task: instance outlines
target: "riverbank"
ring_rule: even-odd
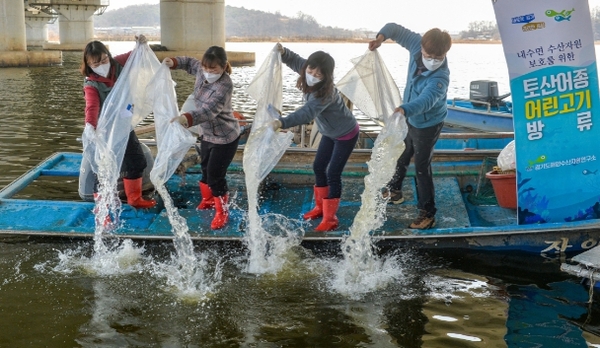
[[[351,39],[345,38],[269,38],[259,39],[241,38],[231,37],[226,39],[227,42],[330,42],[353,43],[367,43],[375,38],[374,37],[362,38],[355,38]],[[499,40],[479,40],[457,39],[453,39],[452,42],[456,44],[467,43],[471,44],[475,43],[480,44],[497,44],[502,42]],[[390,40],[386,40],[385,43],[395,43],[394,41]]]
[[[312,43],[317,42],[346,43],[366,43],[374,39],[373,37],[353,38],[312,37],[243,37],[227,37],[225,42],[308,42]],[[96,40],[105,41],[130,41],[134,39],[129,35],[125,36],[107,35],[98,34],[94,36]],[[474,44],[497,44],[502,42],[499,40],[479,40],[457,39],[453,39],[453,44],[461,44],[465,43]],[[160,36],[147,36],[146,36],[149,41],[161,41]],[[391,40],[387,40],[386,43],[394,43]]]

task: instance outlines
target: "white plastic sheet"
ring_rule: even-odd
[[[126,80],[129,84],[128,88],[131,92],[132,101],[135,106],[132,117],[131,124],[134,127],[139,124],[142,120],[150,114],[153,105],[146,96],[147,91],[146,87],[154,77],[161,66],[160,62],[148,44],[141,44],[139,50],[134,58],[133,54],[129,57],[128,62],[130,72],[128,73],[136,78]]]
[[[340,81],[336,83],[336,88],[352,101],[354,105],[362,111],[369,117],[387,124],[395,108],[401,105],[402,99],[399,90],[381,57],[377,50],[371,51],[368,50],[364,55],[351,60],[354,66]]]
[[[194,96],[193,92],[187,98],[182,106],[180,110],[181,113],[189,112],[195,110],[196,108]],[[191,132],[195,133],[199,136],[202,136],[202,129],[200,125],[195,125],[197,126],[192,126],[188,128]]]
[[[279,132],[272,129],[269,123],[278,118],[278,114],[269,108],[270,104],[281,111],[282,99],[282,65],[280,53],[275,45],[246,90],[257,102],[257,108],[252,129],[244,150],[243,163],[245,175],[254,175],[258,182],[262,181],[269,173],[277,163],[291,143],[293,136],[292,132]]]
[[[282,76],[282,65],[281,56],[276,46],[271,51],[264,61],[246,90],[246,92],[256,100],[261,108],[266,108],[268,104],[271,104],[279,110],[281,110],[282,104],[283,83]],[[255,116],[255,122],[257,121],[256,117],[262,119],[265,115],[262,113]],[[268,117],[263,121],[270,121]]]
[[[353,67],[336,85],[339,91],[345,95],[357,107],[369,117],[383,123],[383,127],[374,145],[373,154],[389,156],[389,160],[397,159],[404,150],[404,142],[407,132],[407,127],[405,117],[398,113],[394,113],[394,109],[402,104],[402,100],[399,90],[380,55],[377,50],[372,51],[367,50],[365,54],[351,60]],[[379,176],[387,176],[391,173],[378,173]]]
[[[172,79],[170,69],[163,63],[147,87],[147,98],[148,104],[152,104],[152,110],[154,114],[154,119],[158,151],[155,160],[153,168],[150,174],[150,178],[155,186],[159,186],[165,183],[173,174],[184,157],[191,147],[196,142],[196,138],[192,133],[177,122],[170,122],[172,118],[179,114],[175,89],[175,83]]]

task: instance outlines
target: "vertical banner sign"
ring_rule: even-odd
[[[513,109],[516,155],[518,215],[519,224],[556,223],[600,218],[600,121],[598,76],[591,19],[587,0],[492,0],[509,72]]]

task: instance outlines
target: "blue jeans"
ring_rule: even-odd
[[[408,124],[408,132],[405,141],[405,150],[398,160],[395,173],[389,184],[390,189],[401,190],[403,181],[406,175],[412,157],[414,156],[414,160],[418,201],[418,208],[425,211],[434,216],[437,210],[435,207],[433,179],[431,164],[434,147],[443,127],[443,123],[440,124],[425,128],[416,128]]]
[[[342,189],[341,177],[344,167],[354,148],[359,137],[359,132],[352,139],[346,140],[340,140],[334,139],[324,136],[322,136],[313,164],[313,170],[315,174],[315,186],[320,187],[329,186],[329,194],[327,198],[340,198]]]

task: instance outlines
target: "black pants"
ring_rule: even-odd
[[[201,141],[201,152],[200,150],[202,175],[201,182],[208,184],[214,196],[223,196],[228,192],[228,188],[226,178],[227,169],[231,163],[236,153],[239,141],[239,137],[229,144],[216,144],[205,141]]]
[[[140,143],[134,131],[132,130],[129,135],[129,136],[124,156],[121,168],[121,171],[125,179],[135,179],[139,178],[143,176],[143,172],[147,165],[147,161]]]
[[[313,170],[315,174],[315,183],[317,187],[329,186],[329,194],[327,198],[340,198],[342,189],[341,177],[343,169],[355,146],[359,136],[358,132],[352,139],[346,140],[336,140],[322,135],[313,165]]]
[[[412,157],[414,156],[414,160],[418,201],[418,208],[434,215],[437,210],[435,207],[433,179],[431,165],[434,147],[443,127],[443,123],[425,128],[416,128],[408,124],[408,132],[405,141],[406,148],[403,154],[399,158],[397,162],[396,171],[389,185],[391,189],[400,190]]]

